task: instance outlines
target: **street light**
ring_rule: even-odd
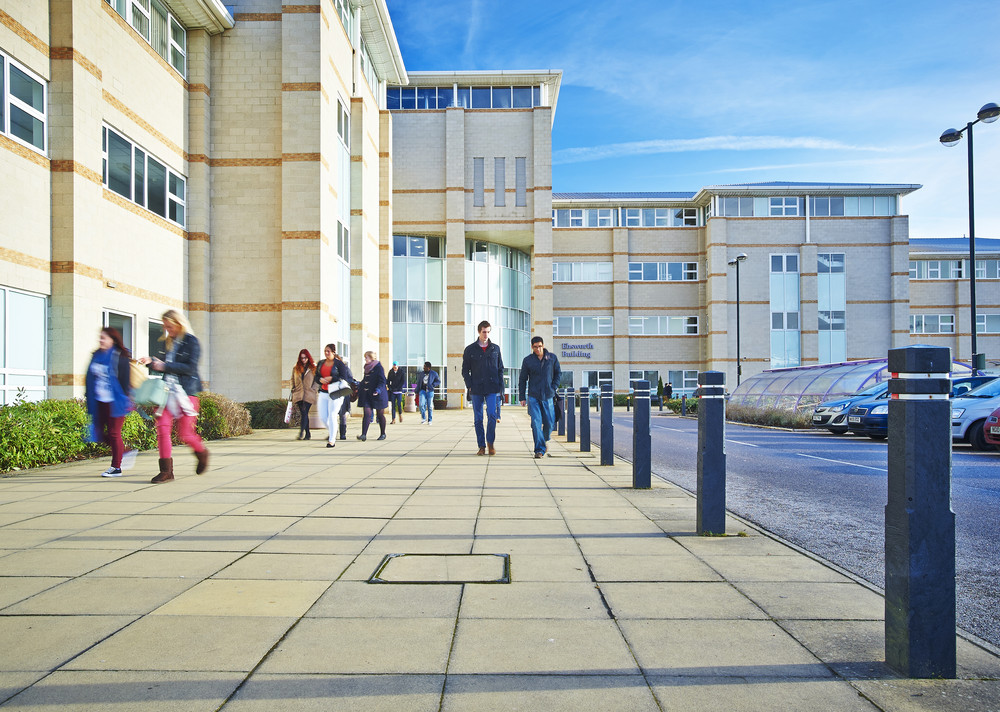
[[[736,267],[736,345],[737,367],[737,387],[741,382],[741,375],[742,371],[741,356],[740,317],[740,263],[746,260],[748,256],[744,253],[740,253],[735,258],[728,261],[728,265]]]
[[[968,185],[969,207],[969,240],[971,335],[972,361],[972,369],[985,369],[985,354],[979,354],[977,348],[976,282],[974,210],[973,146],[973,126],[980,121],[984,123],[993,123],[1000,115],[1000,106],[994,103],[988,103],[979,110],[976,120],[968,123],[964,129],[960,130],[950,128],[941,135],[940,142],[947,147],[956,146],[961,139],[964,132],[968,131]]]

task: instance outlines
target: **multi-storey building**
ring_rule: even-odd
[[[705,187],[696,193],[552,194],[551,145],[561,75],[559,71],[406,72],[384,0],[335,0],[323,5],[292,5],[256,0],[51,0],[5,6],[0,17],[0,399],[79,396],[100,326],[115,325],[138,354],[157,352],[165,308],[185,309],[204,345],[202,374],[210,388],[244,401],[279,395],[300,347],[318,352],[332,341],[357,370],[367,349],[415,370],[427,359],[441,372],[450,406],[461,402],[460,358],[480,319],[490,320],[514,385],[531,334],[541,334],[563,362],[567,382],[577,386],[611,382],[620,391],[637,377],[672,381],[677,392],[692,388],[697,371],[718,368],[736,380],[736,274],[727,263],[742,252],[740,301],[743,375],[766,368],[877,356],[919,334],[948,342],[962,356],[968,299],[959,272],[941,276],[951,251],[915,254],[901,202],[914,185],[772,183]],[[979,299],[983,350],[994,351],[1000,305],[986,256]]]

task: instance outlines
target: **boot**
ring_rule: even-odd
[[[203,474],[206,470],[208,466],[209,456],[209,451],[206,449],[195,453],[197,459],[196,474],[199,475]]]
[[[151,483],[161,483],[171,481],[175,479],[173,474],[172,463],[172,458],[159,458],[158,461],[160,470],[158,475],[151,479]]]

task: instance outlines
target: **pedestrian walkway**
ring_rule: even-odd
[[[199,478],[191,454],[177,450],[176,482],[151,486],[157,453],[141,453],[136,468],[120,479],[100,478],[105,460],[35,470],[0,480],[0,696],[6,707],[36,710],[250,711],[301,710],[630,710],[900,710],[1000,710],[1000,659],[964,639],[959,639],[959,680],[902,680],[883,665],[882,596],[837,571],[731,517],[727,537],[696,537],[694,500],[688,493],[655,479],[653,490],[633,491],[629,464],[600,467],[598,453],[582,454],[561,439],[550,444],[551,458],[533,459],[529,421],[521,408],[508,407],[498,428],[496,457],[477,457],[470,411],[439,411],[429,426],[412,417],[389,428],[387,441],[356,441],[357,419],[346,441],[326,450],[323,439],[301,442],[287,429],[213,443],[211,469]]]

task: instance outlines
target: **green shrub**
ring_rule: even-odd
[[[811,409],[797,411],[774,408],[759,408],[733,404],[727,404],[726,416],[729,421],[751,424],[798,429],[811,427],[811,419],[812,413]]]
[[[67,461],[86,456],[94,447],[84,441],[85,429],[88,424],[88,416],[81,401],[64,401],[48,400],[37,402],[23,402],[0,407],[0,472],[5,472]]]
[[[665,402],[665,407],[676,413],[680,413],[682,408],[682,401],[680,397],[670,399]],[[690,397],[686,399],[686,413],[689,415],[696,414],[698,406],[699,400],[698,398]]]
[[[212,440],[245,435],[252,432],[250,413],[247,408],[223,395],[206,391],[199,394],[200,404],[200,410],[197,425],[197,431],[204,439]]]
[[[248,402],[243,404],[250,414],[250,422],[253,429],[283,429],[291,427],[298,427],[300,418],[299,408],[293,405],[292,414],[292,420],[288,425],[283,421],[288,401],[284,399],[276,398],[265,400]],[[327,397],[324,393],[321,397]]]

